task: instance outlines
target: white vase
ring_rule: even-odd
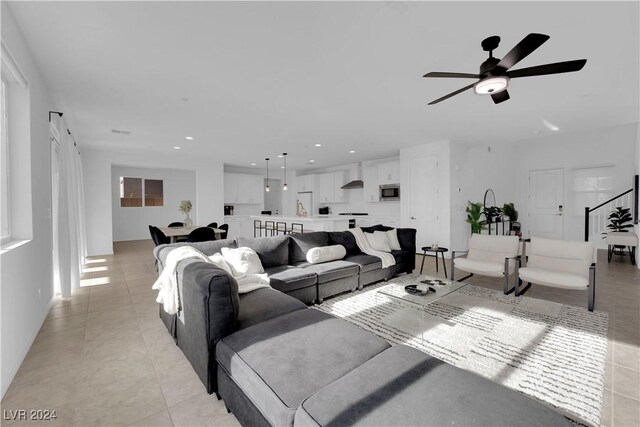
[[[186,215],[186,219],[185,217],[184,224],[185,228],[192,228],[193,224],[193,222],[189,216],[189,214],[187,211]]]

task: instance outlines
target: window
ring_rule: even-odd
[[[584,207],[594,207],[603,202],[611,198],[614,194],[614,166],[598,166],[596,167],[586,167],[573,170],[574,180],[573,184],[575,215],[580,216],[584,216]]]
[[[120,207],[127,207],[158,206],[163,206],[163,180],[151,179],[146,179],[131,177],[120,177]]]
[[[1,196],[1,209],[0,213],[1,219],[1,231],[0,240],[4,242],[11,239],[10,209],[9,178],[8,141],[6,93],[6,86],[3,79],[0,86],[0,132],[1,146],[0,157],[2,173],[0,178]]]
[[[144,206],[163,206],[163,180],[149,179],[144,179],[145,199]]]

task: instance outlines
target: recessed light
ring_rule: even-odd
[[[256,166],[256,163],[252,162],[251,165],[252,166]]]
[[[352,154],[356,153],[356,151],[354,150],[350,150],[349,153]]]
[[[279,168],[283,169],[286,167],[282,166]]]
[[[189,136],[185,137],[186,140],[190,140],[190,141],[194,140],[194,138]]]
[[[182,148],[178,146],[174,146],[173,149],[178,150],[180,150]]]
[[[314,144],[315,147],[322,147],[322,144],[318,143]]]
[[[309,160],[309,163],[315,163],[315,160]]]
[[[281,158],[283,157],[283,155],[279,155],[276,157]]]

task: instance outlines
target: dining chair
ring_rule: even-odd
[[[208,223],[207,227],[214,228],[218,228],[218,224],[217,222],[213,222],[209,224]]]
[[[179,228],[184,227],[184,223],[182,222],[173,222],[169,224],[168,227],[175,228]]]
[[[199,227],[190,232],[186,240],[188,242],[201,242],[215,240],[215,232],[212,228],[208,227]]]
[[[228,233],[229,224],[223,224],[219,226],[216,228],[224,230],[224,231],[221,235],[220,239],[227,239]]]
[[[156,246],[157,246],[170,243],[170,239],[157,227],[150,225],[149,224],[149,229],[151,236],[152,239],[155,245]]]

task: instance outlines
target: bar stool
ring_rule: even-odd
[[[287,227],[286,222],[283,222],[279,221],[277,222],[276,223],[276,228],[275,233],[276,231],[276,235],[280,235],[280,233],[285,234],[287,234]]]
[[[291,223],[291,227],[289,231],[289,234],[300,233],[304,233],[304,225],[300,223]]]
[[[268,231],[270,234],[270,236],[274,236],[275,230],[275,221],[271,220],[268,220],[264,222],[265,236],[267,236]]]
[[[254,220],[254,237],[262,237],[262,230],[265,230],[265,236],[266,234],[265,226],[263,225],[261,220]]]

